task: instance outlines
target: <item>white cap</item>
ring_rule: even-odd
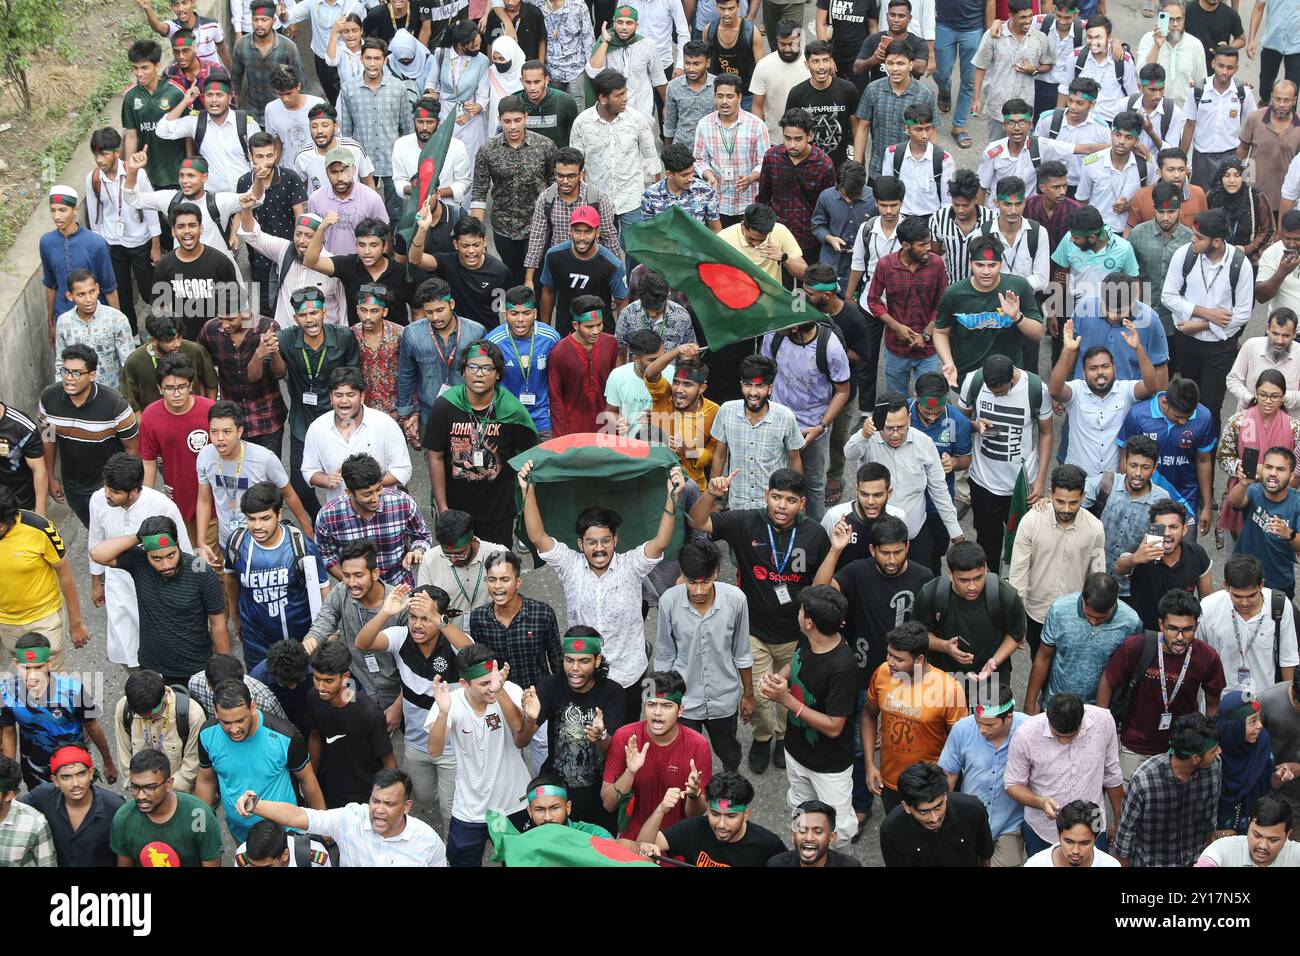
[[[76,206],[79,200],[79,194],[76,189],[66,185],[56,184],[50,188],[49,195],[51,203],[58,199],[68,200],[65,204]]]

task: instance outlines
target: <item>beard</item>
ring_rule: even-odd
[[[1286,358],[1291,354],[1292,349],[1294,342],[1288,344],[1280,350],[1274,348],[1270,345],[1266,350],[1266,355],[1269,360],[1274,362],[1278,362]]]
[[[778,53],[780,58],[783,62],[790,63],[796,62],[801,56],[800,52],[796,51],[789,53],[783,50],[778,49]]]

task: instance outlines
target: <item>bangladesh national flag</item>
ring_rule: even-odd
[[[430,193],[436,191],[439,177],[444,167],[447,152],[456,128],[455,122],[460,106],[456,104],[449,115],[440,121],[438,128],[421,149],[416,171],[411,181],[411,193],[406,199],[396,232],[405,239],[408,251],[416,230],[416,214],[426,201]]]
[[[1010,563],[1012,556],[1012,551],[1018,527],[1023,517],[1029,509],[1028,498],[1028,482],[1022,462],[1011,500],[1010,509],[1005,526],[1002,559],[1003,563]]]
[[[627,252],[664,276],[671,287],[685,294],[703,330],[708,346],[715,350],[729,344],[810,321],[819,316],[802,298],[796,298],[776,280],[753,265],[744,255],[676,205],[651,219],[627,227],[622,241]]]
[[[656,868],[656,864],[646,859],[612,839],[596,836],[568,826],[554,824],[535,827],[521,834],[502,812],[490,809],[486,815],[488,832],[495,849],[493,859],[509,867],[618,867],[635,866]]]
[[[668,473],[679,464],[677,456],[666,447],[612,434],[598,433],[575,433],[551,439],[512,458],[508,464],[518,472],[529,459],[535,462],[529,478],[536,487],[536,495],[543,522],[553,537],[572,543],[575,519],[585,509],[597,504],[618,513],[624,521],[619,531],[619,552],[628,551],[656,536],[666,500]],[[684,519],[680,517],[668,553],[675,554],[682,544]],[[517,509],[522,516],[522,501]]]

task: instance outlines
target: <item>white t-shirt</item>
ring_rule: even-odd
[[[975,417],[985,419],[1002,427],[999,431],[973,435],[973,459],[968,473],[970,479],[992,494],[1006,496],[1013,494],[1022,460],[1025,468],[1027,480],[1033,482],[1038,475],[1039,465],[1037,447],[1038,433],[1033,421],[1049,421],[1053,413],[1051,399],[1045,382],[1042,388],[1041,403],[1036,413],[1029,409],[1029,378],[1026,372],[1019,370],[1019,380],[1004,397],[995,396],[986,384],[982,386],[977,397],[970,394],[976,372],[971,372],[963,382],[958,397],[958,403],[962,409],[976,408]]]
[[[488,705],[481,716],[475,714],[467,699],[464,686],[451,691],[447,736],[455,739],[457,763],[455,792],[453,799],[453,816],[463,822],[484,823],[487,809],[498,810],[508,815],[523,809],[527,804],[524,796],[530,775],[498,701]],[[513,682],[506,681],[504,691],[517,706],[521,706],[523,690]],[[437,721],[440,712],[436,701],[431,708],[426,723],[426,730]]]
[[[214,445],[209,442],[195,459],[198,484],[210,486],[213,498],[213,507],[218,521],[220,546],[223,551],[233,530],[244,525],[245,521],[240,505],[244,492],[252,485],[268,479],[281,489],[290,483],[288,475],[278,456],[267,449],[246,440],[242,444],[243,459],[233,463],[222,459]]]
[[[764,96],[764,119],[773,144],[784,142],[780,121],[784,113],[788,94],[792,88],[810,77],[802,52],[794,63],[785,63],[777,52],[773,51],[757,62],[751,78],[749,93]]]
[[[265,132],[277,137],[282,144],[282,156],[293,157],[299,150],[313,146],[309,127],[308,112],[313,106],[325,102],[319,97],[303,94],[300,108],[293,111],[288,110],[279,98],[274,98],[265,105],[263,127]]]
[[[1059,843],[1030,857],[1022,866],[1026,867],[1053,867],[1052,855]],[[1117,868],[1122,866],[1116,858],[1101,850],[1094,847],[1092,868]]]
[[[1248,839],[1246,835],[1237,835],[1217,840],[1204,849],[1194,866],[1198,868],[1213,867],[1257,867],[1249,852]],[[1268,868],[1287,867],[1300,867],[1300,844],[1291,840],[1287,840],[1281,851]]]

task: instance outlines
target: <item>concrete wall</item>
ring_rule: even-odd
[[[87,135],[64,168],[60,170],[54,182],[39,184],[40,199],[31,217],[0,264],[0,400],[34,416],[40,391],[53,381],[53,357],[47,334],[46,290],[43,284],[39,250],[39,239],[53,227],[43,196],[55,181],[84,192],[85,178],[94,166]],[[228,0],[200,0],[198,8],[202,15],[220,18],[229,31]],[[120,124],[122,97],[116,95],[107,105],[95,127]],[[128,15],[140,16],[132,3]]]

